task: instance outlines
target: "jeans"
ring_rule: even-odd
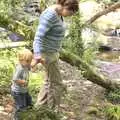
[[[11,93],[15,101],[15,110],[16,108],[14,118],[16,120],[20,120],[19,117],[19,113],[25,110],[27,107],[32,106],[32,98],[28,92],[26,93],[17,93],[12,91]]]

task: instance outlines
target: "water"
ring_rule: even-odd
[[[120,51],[109,51],[105,52],[97,53],[96,57],[98,58],[96,59],[99,59],[103,61],[114,62],[118,62],[119,64],[120,60]]]

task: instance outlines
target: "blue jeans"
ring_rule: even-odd
[[[15,101],[15,109],[16,107],[14,118],[15,120],[19,120],[19,112],[20,112],[24,111],[27,107],[32,106],[32,98],[28,92],[26,93],[20,93],[14,92],[12,91],[11,93]]]

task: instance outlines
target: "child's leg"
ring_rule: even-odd
[[[20,93],[12,92],[12,95],[15,101],[15,109],[16,107],[14,118],[16,119],[14,120],[19,120],[19,112],[23,110],[25,107],[25,102],[26,104],[25,98],[25,94]]]
[[[26,93],[26,107],[31,106],[32,106],[32,98],[30,94],[28,93]]]

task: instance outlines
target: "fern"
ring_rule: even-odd
[[[105,109],[105,113],[107,118],[107,120],[120,120],[120,105],[112,105],[114,106],[110,106]]]

